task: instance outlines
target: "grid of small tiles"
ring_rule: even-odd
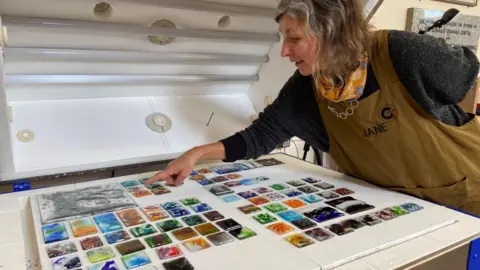
[[[285,184],[274,184],[267,186],[259,186],[250,190],[236,193],[232,190],[218,197],[227,203],[243,200],[249,201],[237,209],[247,215],[267,229],[280,236],[296,247],[300,248],[353,232],[367,226],[373,226],[385,221],[391,220],[423,209],[420,205],[409,203],[398,205],[375,211],[374,206],[354,198],[354,191],[343,187],[338,188],[327,182],[308,177],[290,181]],[[325,222],[338,219],[338,222],[325,226],[321,225]],[[353,218],[348,215],[363,213],[363,215]]]
[[[237,241],[242,241],[255,236],[255,232],[232,219],[213,209],[207,204],[194,197],[190,197],[174,201],[170,201],[155,205],[144,206],[139,208],[127,209],[74,220],[70,221],[44,225],[42,229],[48,255],[55,269],[78,269],[85,266],[81,264],[79,256],[83,256],[84,260],[88,262],[87,270],[110,269],[119,269],[113,258],[119,256],[125,268],[132,269],[153,263],[145,251],[147,249],[154,249],[156,255],[162,262],[165,269],[194,269],[178,245],[182,245],[190,252],[200,252],[205,249],[228,244]]]

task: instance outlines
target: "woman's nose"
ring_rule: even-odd
[[[282,45],[281,53],[281,57],[288,57],[291,53],[291,49],[289,45],[284,42]]]

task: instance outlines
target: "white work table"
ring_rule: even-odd
[[[345,219],[370,214],[384,208],[409,202],[421,205],[425,209],[371,226],[366,226],[346,235],[339,236],[302,248],[295,247],[256,221],[250,216],[238,211],[237,207],[250,203],[244,199],[231,203],[226,203],[196,182],[188,179],[182,187],[170,188],[173,192],[163,195],[134,198],[139,206],[144,206],[177,200],[187,197],[196,197],[210,205],[214,209],[256,232],[258,236],[193,253],[184,250],[185,257],[194,265],[195,269],[283,269],[308,270],[321,269],[350,270],[372,270],[405,269],[417,263],[428,260],[477,238],[480,234],[480,219],[440,206],[411,197],[377,188],[360,181],[283,154],[275,154],[266,157],[282,161],[286,164],[253,169],[239,172],[244,178],[265,176],[270,179],[254,185],[231,187],[237,192],[303,178],[311,176],[339,187],[344,187],[355,191],[350,196],[374,205],[375,209],[334,219],[316,225],[321,228]],[[37,243],[42,239],[34,225],[36,216],[32,211],[31,200],[35,200],[37,194],[65,190],[73,190],[84,187],[145,178],[153,173],[134,175],[8,194],[0,195],[0,270],[27,269],[51,269],[44,254],[43,243]],[[163,270],[160,260],[153,260],[154,265]],[[198,168],[207,168],[210,164],[204,164]],[[147,250],[147,254],[156,254]],[[296,228],[296,233],[303,232]]]

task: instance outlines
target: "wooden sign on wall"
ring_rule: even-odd
[[[464,15],[460,13],[447,24],[440,28],[436,28],[426,34],[445,39],[446,43],[455,46],[465,46],[471,49],[475,52],[477,52],[480,35],[480,16]],[[434,22],[442,17],[444,11],[433,10],[418,8],[408,8],[406,30],[417,32],[425,29],[433,24]]]

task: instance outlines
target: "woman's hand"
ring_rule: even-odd
[[[182,185],[185,179],[189,176],[197,162],[198,162],[200,158],[196,152],[192,148],[176,159],[169,163],[166,169],[156,174],[147,181],[146,180],[145,184],[150,184],[157,181],[165,181],[167,185],[172,186],[177,186]]]
[[[197,163],[202,159],[210,159],[221,160],[225,158],[225,150],[223,144],[220,142],[216,143],[195,147],[189,150],[176,159],[170,162],[165,170],[159,172],[146,181],[145,184],[150,184],[159,181],[165,181],[166,185],[173,186],[178,186],[182,185],[185,179],[190,175],[194,168]]]

